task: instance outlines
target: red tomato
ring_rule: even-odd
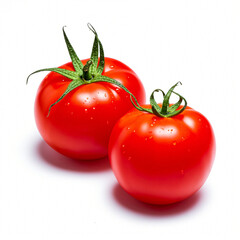
[[[47,117],[50,105],[57,101],[65,91],[72,80],[57,73],[51,72],[43,80],[38,90],[35,103],[35,118],[38,129],[43,138],[52,148],[66,156],[78,159],[95,159],[105,157],[107,153],[108,144],[111,131],[114,125],[119,118],[133,107],[130,100],[130,95],[117,86],[106,82],[100,82],[87,84],[77,87],[69,93],[60,101],[52,107],[50,115]],[[127,66],[119,61],[109,58],[105,58],[105,65],[102,75],[112,78],[121,83],[138,98],[141,103],[145,103],[145,92],[142,84],[136,74]],[[72,63],[68,63],[60,67],[69,70],[74,70]],[[82,60],[83,66],[90,59]]]
[[[126,114],[116,124],[112,132],[109,145],[109,156],[112,169],[119,183],[123,188],[127,192],[135,198],[144,202],[154,204],[168,204],[180,201],[190,196],[200,189],[209,175],[213,163],[215,152],[215,140],[212,128],[208,120],[200,113],[188,107],[181,113],[173,117],[158,117],[153,114],[139,111],[135,109]],[[145,108],[152,108],[148,104]]]

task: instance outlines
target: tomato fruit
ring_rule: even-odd
[[[130,100],[129,90],[133,94],[144,104],[145,98],[145,92],[142,84],[138,77],[129,67],[117,60],[104,57],[103,49],[95,30],[90,24],[90,30],[94,31],[95,37],[91,58],[80,61],[76,55],[63,29],[65,39],[72,61],[72,62],[63,65],[59,68],[42,69],[35,72],[44,71],[51,71],[43,80],[39,87],[35,102],[35,117],[37,126],[41,135],[48,145],[60,153],[71,158],[86,160],[102,158],[107,155],[108,144],[111,131],[117,120],[129,110],[133,107]],[[98,58],[98,48],[100,45],[100,58]]]
[[[180,98],[177,104],[171,105],[168,104],[169,98],[173,90],[176,85],[174,85],[165,96],[162,104],[156,104],[152,93],[151,105],[145,105],[132,110],[125,115],[118,121],[114,127],[110,138],[109,149],[109,157],[112,169],[119,183],[123,189],[135,198],[144,202],[154,204],[168,204],[180,201],[186,199],[200,189],[209,175],[214,160],[215,152],[215,139],[213,130],[208,120],[202,114],[187,106],[186,99],[184,107],[180,104],[183,99],[183,97],[176,93]]]
[[[132,108],[131,102],[127,93],[119,87],[107,82],[98,82],[80,86],[72,91],[51,109],[51,113],[47,116],[49,107],[52,103],[57,101],[67,88],[69,84],[70,80],[57,73],[51,72],[43,81],[39,87],[35,102],[35,116],[37,127],[43,138],[52,148],[63,154],[72,158],[83,159],[95,159],[105,157],[107,154],[108,143],[111,131],[114,125],[119,118]],[[119,81],[141,100],[144,101],[144,89],[136,74],[125,65],[118,61],[110,58],[105,58],[105,68],[103,74]],[[62,68],[73,70],[72,62],[62,66]],[[82,64],[88,61],[85,59]]]

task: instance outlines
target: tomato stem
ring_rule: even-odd
[[[90,66],[91,66],[93,62],[90,60],[89,60],[83,68],[83,76],[84,80],[91,80],[92,79],[92,75],[90,71],[88,70],[90,70]]]

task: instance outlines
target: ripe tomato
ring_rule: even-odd
[[[125,191],[137,199],[147,203],[156,204],[168,204],[180,201],[190,196],[198,190],[202,186],[209,174],[213,163],[215,152],[215,140],[213,130],[208,120],[200,113],[189,107],[185,106],[185,110],[177,115],[170,117],[163,117],[154,115],[153,113],[140,111],[135,109],[126,114],[118,121],[113,130],[110,138],[109,149],[109,157],[112,169],[119,183]],[[141,108],[150,110],[153,106],[146,105]],[[157,105],[162,108],[161,104]],[[182,106],[178,106],[177,110]]]
[[[39,87],[35,102],[35,118],[38,129],[44,140],[53,148],[57,151],[71,158],[84,159],[94,159],[101,158],[107,155],[107,151],[108,143],[111,131],[117,120],[129,110],[133,107],[129,98],[129,94],[119,87],[107,82],[101,82],[86,84],[74,89],[68,94],[51,109],[51,112],[47,118],[50,105],[58,100],[67,88],[71,80],[55,72],[50,72],[44,79]],[[105,66],[103,74],[120,82],[139,99],[143,103],[145,100],[145,94],[143,86],[136,74],[128,67],[119,61],[109,58],[105,58]],[[68,63],[60,67],[69,70],[73,70],[73,63]],[[85,64],[89,59],[81,61]]]
[[[49,68],[36,71],[29,75],[28,79],[32,74],[43,71],[52,71],[44,79],[39,87],[35,102],[35,118],[38,129],[44,140],[53,148],[57,151],[69,157],[84,160],[101,158],[107,155],[108,142],[112,128],[118,119],[129,110],[133,107],[130,100],[130,96],[136,96],[142,104],[145,102],[145,92],[142,84],[137,76],[129,67],[117,60],[109,58],[105,58],[102,45],[95,30],[92,25],[88,24],[89,29],[94,33],[95,37],[91,57],[92,58],[80,61],[68,39],[63,27],[64,38],[72,61],[58,68]],[[100,59],[98,56],[100,51]]]

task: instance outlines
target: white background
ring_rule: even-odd
[[[239,132],[240,30],[240,1],[222,0],[148,1],[124,0],[119,1],[75,0],[36,1],[26,0],[0,0],[0,197],[0,239],[6,240],[15,239],[33,240],[44,239],[155,239],[240,239],[239,221],[240,205],[239,185],[240,181]],[[27,75],[37,69],[62,65],[70,60],[62,34],[62,26],[67,25],[66,31],[80,58],[84,59],[90,56],[93,39],[93,35],[86,26],[89,21],[95,27],[103,44],[106,56],[118,59],[131,67],[139,76],[145,86],[148,98],[153,89],[158,88],[166,90],[179,80],[184,84],[176,90],[187,98],[189,105],[202,113],[210,120],[215,132],[217,143],[217,154],[211,174],[202,189],[191,198],[181,203],[165,207],[155,207],[138,202],[125,193],[119,186],[111,170],[107,159],[93,162],[79,162],[68,159],[55,152],[43,142],[36,128],[33,113],[34,98],[39,84],[46,73],[35,74],[31,79],[28,86],[24,85]]]

